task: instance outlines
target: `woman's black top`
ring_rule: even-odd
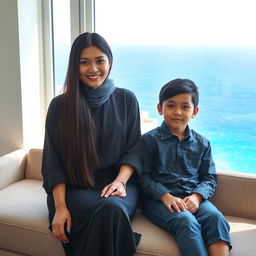
[[[140,138],[140,116],[138,103],[134,94],[130,91],[126,89],[116,87],[108,100],[101,107],[95,108],[91,108],[91,112],[96,126],[97,142],[97,150],[100,161],[100,166],[95,172],[96,185],[102,186],[111,183],[118,173],[120,165],[125,164],[132,166],[137,169],[139,165],[137,156],[138,145]],[[59,122],[63,105],[63,95],[59,95],[52,100],[49,107],[46,120],[45,135],[42,169],[42,174],[44,179],[43,186],[47,194],[51,194],[53,188],[56,184],[65,183],[69,188],[70,182],[67,173],[63,165],[63,156],[60,144],[59,131]]]

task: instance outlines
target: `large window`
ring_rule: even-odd
[[[58,95],[62,91],[65,80],[65,77],[67,70],[69,54],[72,42],[80,33],[87,31],[92,31],[94,27],[94,0],[44,0],[49,2],[50,6],[51,27],[52,47],[53,76],[53,95]]]
[[[198,86],[200,94],[199,115],[189,124],[192,128],[210,139],[213,150],[213,155],[217,168],[230,171],[256,173],[256,108],[254,103],[256,94],[256,35],[253,31],[256,20],[254,13],[254,1],[245,0],[241,1],[221,0],[210,1],[200,0],[187,1],[165,0],[107,0],[95,0],[95,30],[105,37],[112,47],[114,58],[112,74],[117,86],[129,88],[136,94],[139,101],[141,110],[149,112],[149,116],[157,119],[159,124],[162,119],[158,114],[156,108],[160,87],[170,80],[179,77],[192,79]]]
[[[65,76],[67,70],[68,60],[70,50],[71,42],[71,31],[70,8],[70,0],[52,0],[53,34],[53,46],[54,80],[54,95],[58,95],[62,89],[64,84]]]

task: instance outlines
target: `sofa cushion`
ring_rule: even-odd
[[[226,216],[227,219],[230,225],[231,240],[233,248],[232,248],[230,256],[255,256],[256,248],[256,220],[246,219],[248,218],[242,218],[230,216]]]
[[[42,187],[42,181],[26,179],[13,184],[1,190],[0,195],[0,255],[10,255],[7,251],[15,252],[22,255],[45,256],[65,256],[61,244],[53,237],[48,229],[48,212],[46,202],[46,194]],[[142,234],[141,241],[138,246],[136,256],[179,256],[179,250],[172,236],[148,220],[142,213],[140,209],[138,209],[135,216],[132,221],[133,230]],[[227,216],[229,222],[231,227],[231,237],[233,248],[231,252],[231,256],[251,256],[255,255],[256,247],[256,220]],[[6,254],[2,254],[5,249]]]
[[[27,157],[26,174],[25,178],[27,179],[42,180],[41,168],[42,162],[42,150],[40,149],[31,149],[28,153]]]
[[[138,246],[136,256],[154,255],[155,256],[180,256],[178,247],[175,242],[174,238],[165,231],[155,225],[146,218],[141,212],[142,211],[137,211],[136,215],[132,222],[134,231],[142,234],[141,242]],[[256,220],[249,219],[230,216],[225,216],[230,225],[230,230],[232,245],[233,247],[230,253],[230,256],[254,256],[256,249]]]
[[[7,250],[14,251],[21,254],[37,256],[49,256],[54,255],[59,256],[63,256],[64,254],[61,244],[52,236],[48,229],[48,212],[46,202],[46,194],[42,187],[42,182],[35,180],[25,179],[14,184],[2,190],[0,194],[0,248]],[[146,255],[168,255],[179,256],[179,251],[173,238],[165,231],[155,225],[142,215],[141,211],[138,210],[135,217],[132,222],[134,230],[140,233],[143,233],[138,249],[137,256]]]
[[[1,250],[0,248],[0,255],[3,256],[27,256],[23,254],[19,254],[4,250]]]
[[[133,228],[135,232],[142,234],[140,243],[137,248],[136,256],[143,256],[147,255],[156,256],[180,256],[179,250],[177,245],[173,237],[169,235],[169,233],[156,225],[149,220],[143,215],[141,210],[138,209],[135,216],[132,221]]]
[[[56,255],[63,256],[64,254],[61,244],[52,236],[48,229],[48,211],[46,203],[46,194],[42,187],[42,182],[40,181],[26,179],[13,184],[4,189],[0,193],[0,248],[5,250],[27,255],[39,256]]]
[[[256,219],[256,175],[254,174],[243,173],[239,173],[224,171],[218,171],[218,186],[216,192],[211,200],[224,215],[241,217],[245,218]]]

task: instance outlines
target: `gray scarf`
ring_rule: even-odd
[[[92,88],[84,85],[81,86],[82,90],[83,94],[84,93],[90,107],[94,108],[102,106],[109,98],[112,93],[114,92],[115,88],[115,86],[113,80],[107,78],[101,86],[96,88]]]

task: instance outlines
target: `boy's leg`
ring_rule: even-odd
[[[208,247],[208,255],[211,256],[229,256],[229,247],[227,243],[223,241],[219,240],[219,241],[214,243],[209,246]]]
[[[222,214],[212,203],[207,200],[203,201],[203,203],[202,201],[198,210],[195,214],[195,216],[198,221],[201,225],[202,230],[202,234],[206,247],[210,248],[210,245],[212,245],[216,243],[221,241],[225,243],[231,250],[231,244],[229,231],[230,229],[229,225],[225,218]],[[223,246],[223,243],[219,244]]]
[[[201,229],[200,225],[196,219],[189,211],[185,211],[178,213],[177,212],[171,213],[161,201],[151,200],[145,204],[144,209],[145,215],[153,222],[161,227],[166,230],[173,235],[178,245],[180,252],[182,256],[207,256],[207,254],[202,237],[201,233]]]

